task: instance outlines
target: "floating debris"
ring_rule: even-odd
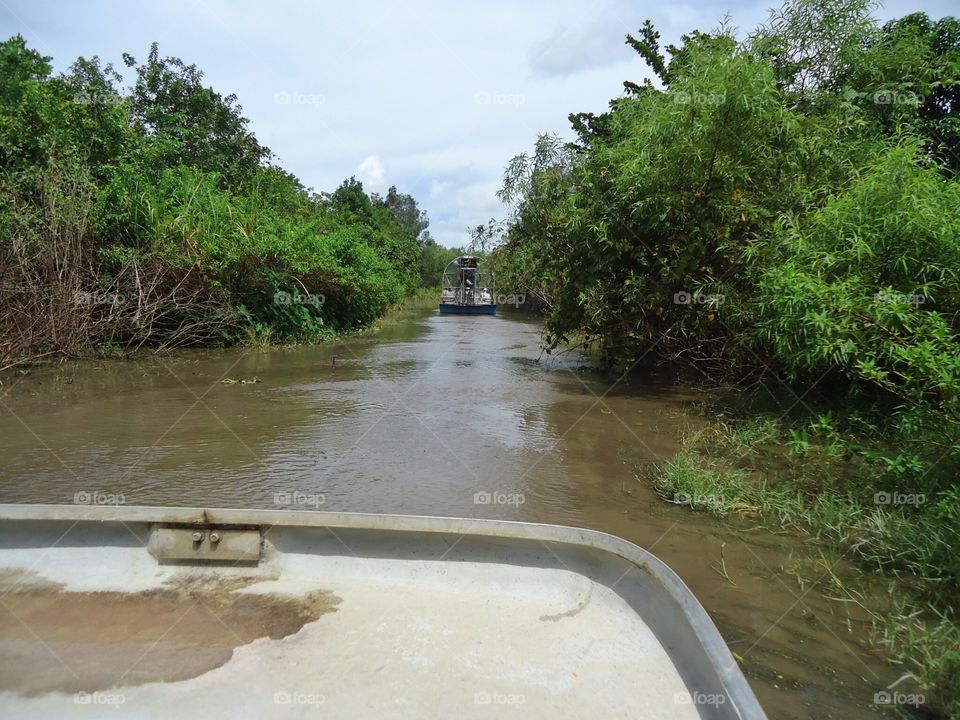
[[[258,377],[254,377],[249,379],[244,379],[226,378],[220,381],[222,384],[229,385],[239,384],[243,385],[260,383],[261,381]]]

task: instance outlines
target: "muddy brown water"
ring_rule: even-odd
[[[870,628],[864,615],[821,594],[828,569],[817,547],[801,537],[767,532],[749,521],[719,520],[661,501],[637,470],[673,455],[684,428],[697,421],[691,409],[697,393],[652,378],[631,377],[615,383],[572,352],[554,358],[541,354],[537,321],[520,314],[470,318],[439,316],[433,308],[415,307],[404,311],[376,332],[319,347],[201,351],[136,361],[80,362],[9,378],[0,392],[0,502],[85,503],[308,509],[482,517],[584,526],[616,534],[656,553],[682,577],[713,617],[771,718],[884,718],[873,697],[901,676],[866,647]],[[279,631],[251,625],[250,638]]]

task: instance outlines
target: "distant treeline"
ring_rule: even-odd
[[[275,163],[271,152],[256,140],[233,95],[224,96],[203,85],[202,72],[176,58],[162,58],[155,44],[143,64],[125,53],[123,62],[136,73],[133,88],[121,89],[121,75],[97,59],[78,59],[65,74],[52,75],[50,60],[27,47],[20,35],[0,44],[0,369],[33,358],[95,354],[145,346],[155,348],[254,341],[309,341],[369,323],[421,284],[435,285],[446,252],[430,239],[427,219],[413,198],[392,189],[384,196],[368,195],[352,177],[331,193],[313,193]]]

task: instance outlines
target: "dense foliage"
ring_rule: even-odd
[[[934,491],[960,457],[960,282],[960,180],[956,175],[960,121],[960,24],[953,17],[934,22],[918,14],[877,27],[861,0],[792,0],[765,26],[741,43],[724,27],[712,33],[693,33],[664,57],[650,23],[627,41],[643,54],[665,87],[626,83],[627,91],[604,115],[571,115],[578,138],[573,144],[542,136],[533,155],[517,157],[507,169],[502,197],[515,202],[516,212],[498,256],[501,280],[537,299],[545,310],[548,343],[579,338],[598,345],[609,364],[622,368],[664,359],[696,368],[711,378],[743,378],[802,391],[814,384],[858,398],[841,420],[874,434],[877,422],[906,442],[880,461],[914,491]],[[851,410],[866,407],[883,411],[871,417]]]
[[[155,44],[143,64],[126,54],[123,60],[135,75],[133,87],[122,91],[120,75],[97,59],[78,59],[66,74],[53,76],[49,59],[32,50],[19,35],[0,45],[0,368],[24,359],[85,354],[106,348],[224,343],[246,339],[291,341],[311,340],[368,323],[421,283],[421,240],[428,243],[427,218],[411,197],[391,188],[385,197],[368,196],[352,177],[331,194],[315,194],[272,162],[272,155],[251,133],[234,96],[223,96],[203,84],[202,72],[178,59],[161,57]]]
[[[579,341],[598,348],[607,364],[621,373],[642,364],[667,363],[713,381],[728,381],[782,395],[794,426],[794,450],[825,442],[849,460],[844,472],[801,487],[786,480],[783,487],[809,505],[821,502],[823,493],[837,493],[862,505],[867,522],[908,529],[890,535],[878,567],[921,575],[942,607],[953,603],[960,580],[960,280],[960,21],[915,14],[879,26],[865,0],[789,0],[765,25],[741,41],[726,27],[684,36],[682,45],[661,51],[658,34],[649,22],[626,42],[641,54],[660,83],[630,83],[604,114],[571,114],[575,142],[545,136],[508,166],[501,196],[515,207],[504,244],[495,251],[501,287],[533,297],[545,312],[547,345]],[[874,498],[899,496],[925,497],[920,507],[876,506]],[[934,684],[960,684],[955,658]],[[871,539],[861,536],[849,541],[873,548]]]

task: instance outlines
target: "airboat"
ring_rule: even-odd
[[[465,255],[456,258],[447,265],[444,271],[442,281],[442,291],[439,308],[441,313],[450,314],[496,314],[495,290],[492,273],[481,273],[479,265],[480,257]]]
[[[0,716],[22,718],[318,718],[515,718],[656,717],[665,720],[766,720],[738,664],[707,613],[678,576],[650,552],[614,536],[586,529],[509,521],[326,512],[113,506],[0,505]]]

